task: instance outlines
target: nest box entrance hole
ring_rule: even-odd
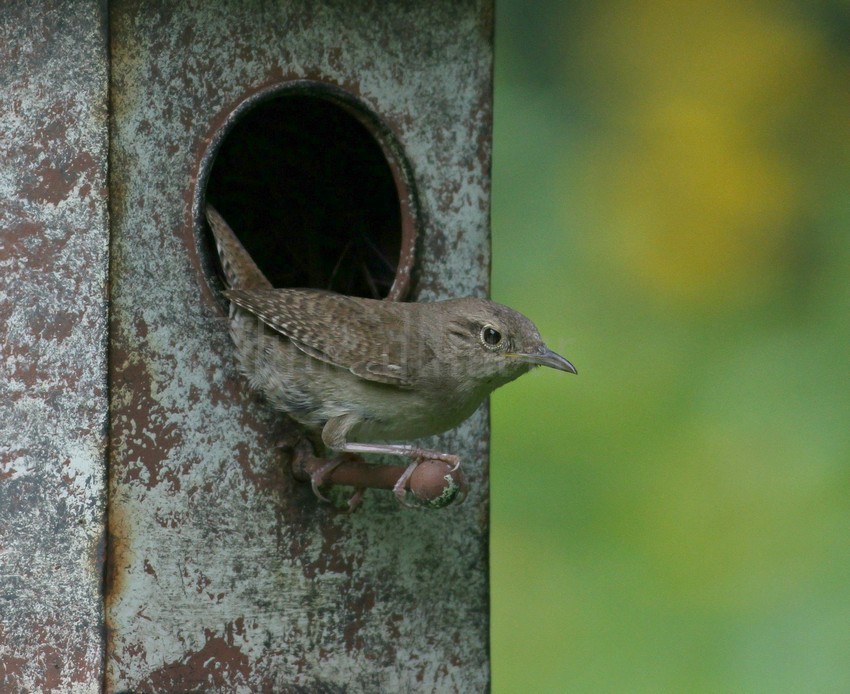
[[[220,142],[208,172],[206,198],[221,214],[274,287],[312,287],[368,298],[402,299],[408,291],[417,218],[410,178],[401,149],[377,119],[356,102],[306,89],[289,90],[257,100],[236,113]]]

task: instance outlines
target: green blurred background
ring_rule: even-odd
[[[678,2],[671,0],[611,0],[533,3],[497,0],[493,228],[493,297],[531,315],[552,347],[576,363],[578,377],[540,369],[493,396],[492,515],[492,661],[495,692],[850,692],[850,73],[850,1]]]

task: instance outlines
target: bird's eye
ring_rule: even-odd
[[[497,347],[502,341],[502,334],[497,330],[491,326],[486,326],[482,328],[481,335],[482,342],[489,347]]]

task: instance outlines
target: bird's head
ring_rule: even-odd
[[[467,378],[478,386],[492,390],[516,378],[537,366],[545,366],[576,374],[576,369],[568,360],[549,349],[543,341],[535,325],[521,313],[500,304],[482,299],[468,298],[442,302],[445,309],[445,344],[453,356],[452,362],[467,373],[457,375]]]

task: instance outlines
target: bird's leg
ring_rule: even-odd
[[[345,415],[328,420],[322,431],[322,438],[325,445],[332,449],[349,454],[384,454],[405,457],[411,461],[393,487],[393,491],[399,502],[407,505],[406,496],[408,482],[419,465],[425,461],[438,461],[451,465],[450,473],[456,472],[460,465],[460,458],[456,455],[416,447],[404,444],[382,444],[351,442],[347,440],[347,435],[361,420],[355,415]]]
[[[405,506],[414,507],[414,505],[407,502],[407,485],[410,478],[422,461],[420,460],[413,460],[407,467],[393,487],[393,492],[398,502]]]
[[[466,496],[467,484],[465,477],[459,469],[453,472],[447,462],[427,458],[415,459],[406,467],[365,463],[360,456],[350,453],[342,453],[339,463],[307,454],[292,458],[292,474],[297,480],[314,484],[317,489],[323,484],[334,484],[354,487],[355,491],[349,501],[349,511],[353,511],[359,504],[366,488],[393,490],[398,501],[409,506],[407,492],[411,492],[419,503],[414,505],[437,509],[454,502],[459,496],[461,500]]]

